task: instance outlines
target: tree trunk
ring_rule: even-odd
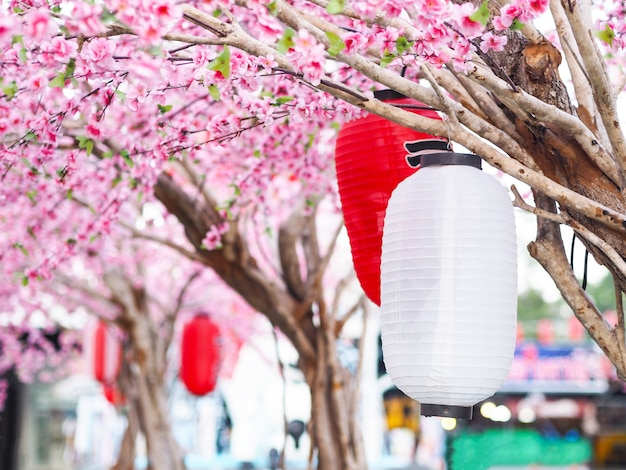
[[[164,352],[167,348],[159,342],[163,341],[151,316],[147,305],[145,292],[142,288],[133,286],[130,280],[117,271],[105,274],[105,280],[112,294],[114,300],[121,307],[116,322],[127,334],[130,348],[129,369],[127,376],[127,390],[123,390],[128,395],[130,406],[135,408],[131,413],[136,413],[140,431],[145,438],[148,461],[148,470],[184,470],[184,464],[180,449],[173,436],[167,413],[167,400],[164,381],[166,365]]]
[[[353,424],[356,419],[356,414],[358,407],[353,405],[359,402],[358,387],[350,373],[340,365],[334,352],[334,345],[328,343],[325,334],[318,334],[318,353],[315,363],[303,364],[306,379],[311,391],[312,414],[309,429],[314,447],[317,451],[317,470],[361,470],[367,468],[361,436]]]
[[[145,438],[148,461],[148,470],[184,470],[184,465],[180,449],[173,436],[169,422],[165,405],[165,395],[163,383],[155,383],[148,377],[139,373],[135,378],[138,389],[137,401],[140,429]]]

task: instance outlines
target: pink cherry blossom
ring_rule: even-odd
[[[465,3],[463,4],[455,4],[452,8],[452,15],[461,34],[470,39],[479,36],[482,32],[484,28],[482,24],[470,19],[471,15],[476,11],[476,7],[470,3]]]
[[[39,60],[46,65],[51,65],[55,62],[66,64],[73,58],[74,58],[78,48],[77,44],[73,41],[69,41],[62,37],[58,36],[51,39],[51,41],[42,43],[41,48],[42,53],[39,57]]]
[[[0,16],[0,41],[5,41],[13,35],[17,28],[16,29],[16,25],[15,20],[8,16]]]
[[[507,42],[507,36],[497,36],[490,32],[486,32],[481,36],[480,49],[482,52],[487,53],[490,51],[498,52],[503,50]]]
[[[506,28],[510,27],[513,23],[513,21],[519,18],[523,13],[523,9],[521,5],[513,3],[508,4],[501,8],[500,13],[500,17],[499,24]]]
[[[57,27],[50,17],[50,13],[46,10],[42,8],[37,9],[32,9],[27,12],[24,17],[24,35],[32,41],[39,42],[56,31]]]

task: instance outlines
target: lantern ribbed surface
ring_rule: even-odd
[[[338,186],[346,228],[350,241],[352,255],[356,273],[364,292],[375,304],[380,305],[380,264],[381,242],[383,222],[388,199],[398,183],[418,170],[407,163],[406,158],[409,151],[403,146],[407,142],[434,140],[440,142],[444,139],[412,130],[370,113],[365,117],[348,122],[342,126],[336,144],[335,160]],[[420,102],[407,98],[386,99],[381,97],[385,102],[403,107],[407,110],[437,120],[442,120],[435,111],[427,108]]]
[[[389,200],[384,225],[381,268],[381,329],[385,367],[394,384],[409,396],[420,402],[423,410],[431,405],[469,407],[494,394],[506,380],[512,363],[516,337],[517,274],[517,248],[513,207],[506,191],[498,181],[478,169],[460,165],[426,166],[399,184]]]

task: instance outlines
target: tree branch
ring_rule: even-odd
[[[625,191],[624,184],[626,177],[626,143],[620,124],[616,101],[607,71],[605,63],[602,59],[602,55],[595,42],[591,29],[587,24],[585,17],[590,19],[591,15],[584,14],[581,10],[583,2],[576,2],[573,8],[563,9],[572,28],[574,38],[579,48],[586,72],[590,78],[590,84],[593,91],[594,100],[597,106],[612,147],[613,152],[621,172],[620,187]]]

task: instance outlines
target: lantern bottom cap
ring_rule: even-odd
[[[432,416],[447,417],[459,419],[472,419],[473,411],[473,407],[448,405],[430,404],[420,404],[420,414],[424,416]]]

